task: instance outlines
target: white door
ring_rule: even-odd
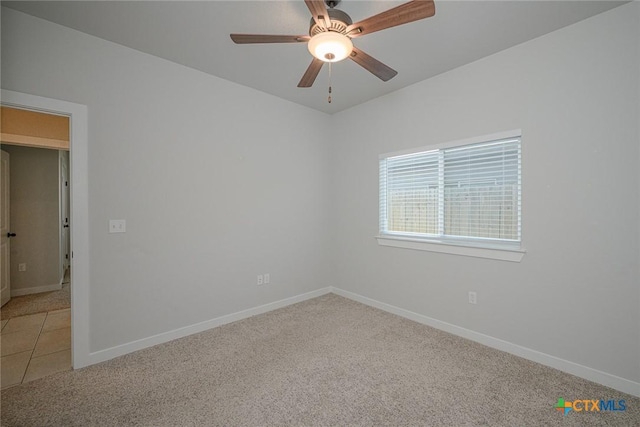
[[[63,276],[70,263],[70,231],[69,210],[70,206],[69,199],[69,186],[68,159],[66,152],[59,152],[60,168],[61,217],[61,246],[62,268],[62,272]]]
[[[10,240],[9,236],[10,232],[10,208],[9,204],[10,190],[9,172],[10,158],[9,154],[5,151],[1,151],[0,172],[0,305],[3,305],[9,301],[10,297]]]

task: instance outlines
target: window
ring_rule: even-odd
[[[388,244],[390,240],[398,240],[491,249],[520,251],[521,233],[521,145],[519,133],[506,136],[453,145],[449,144],[440,148],[404,153],[387,154],[380,157],[380,239],[385,240],[380,244]]]

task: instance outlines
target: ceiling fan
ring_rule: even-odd
[[[300,43],[307,42],[309,51],[313,56],[312,61],[298,84],[298,87],[311,87],[324,63],[340,61],[349,58],[382,80],[387,81],[394,77],[398,72],[355,47],[351,39],[385,29],[430,17],[435,14],[435,6],[433,0],[413,0],[353,24],[349,14],[334,8],[341,0],[304,0],[312,16],[308,35],[267,35],[245,34],[230,34],[231,39],[237,44],[274,43]]]

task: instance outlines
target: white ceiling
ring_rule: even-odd
[[[626,3],[619,1],[528,1],[522,0],[500,1],[435,1],[436,13],[434,17],[353,39],[357,47],[398,71],[398,75],[385,83],[348,59],[332,65],[333,103],[327,103],[328,65],[324,66],[312,88],[305,89],[297,88],[297,84],[312,59],[304,43],[287,44],[235,45],[229,38],[230,33],[307,35],[311,15],[303,0],[277,1],[3,1],[2,5],[144,52],[328,113],[334,113],[447,71]],[[400,4],[405,1],[381,1],[343,0],[338,7],[349,14],[355,22]]]

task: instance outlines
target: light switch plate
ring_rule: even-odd
[[[126,220],[109,220],[109,233],[125,233],[126,231]]]

